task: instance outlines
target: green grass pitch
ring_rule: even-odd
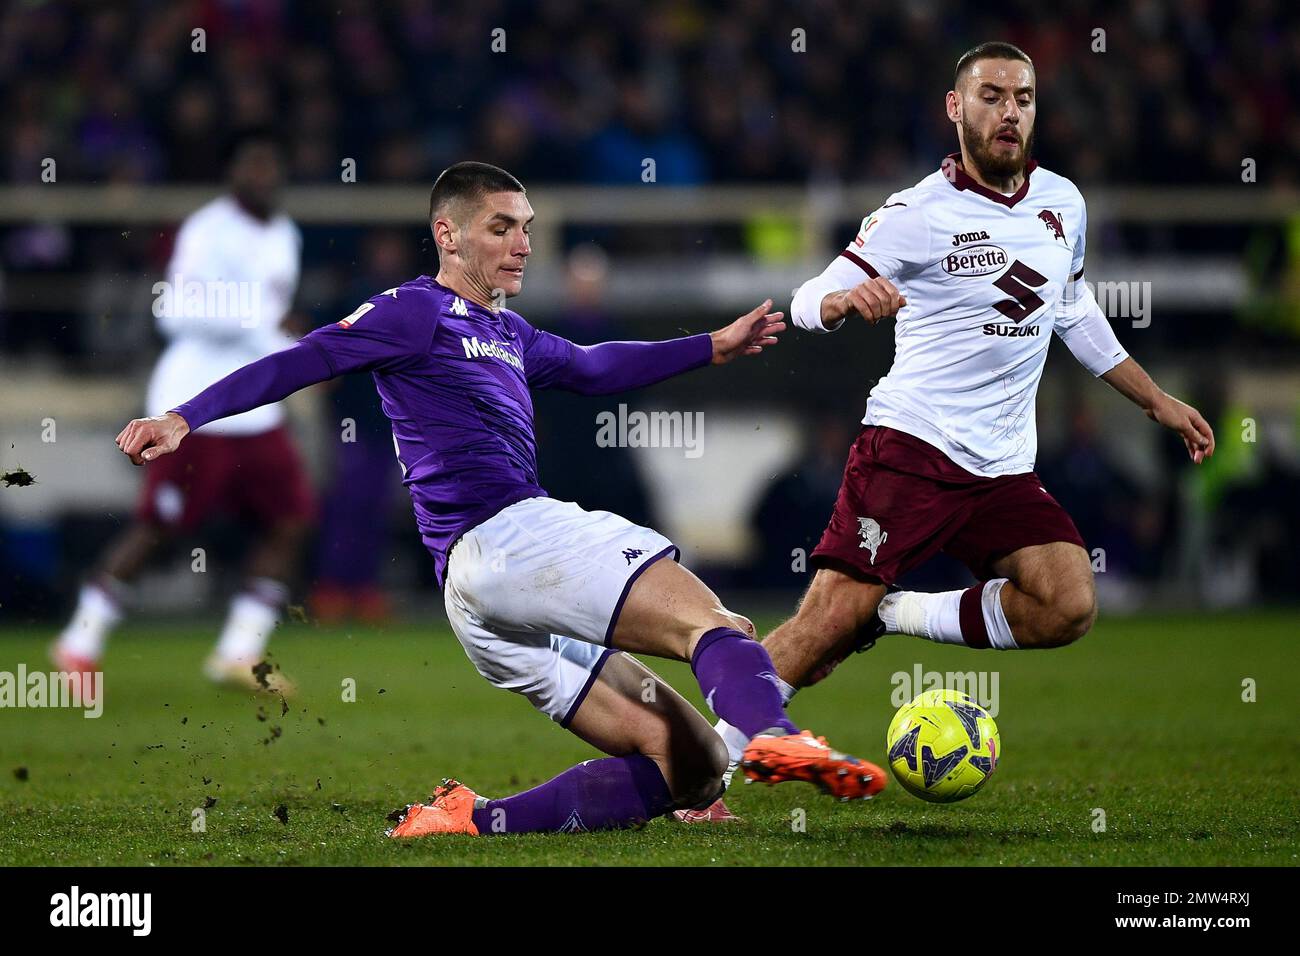
[[[117,636],[106,659],[106,707],[97,721],[70,710],[0,709],[0,865],[348,864],[471,865],[1038,865],[1297,864],[1299,765],[1294,678],[1300,615],[1281,611],[1102,619],[1092,634],[1072,648],[1040,653],[971,652],[907,638],[888,638],[794,701],[793,715],[838,746],[882,763],[896,672],[984,670],[997,671],[1004,759],[986,789],[964,803],[932,807],[892,784],[871,803],[836,804],[807,785],[735,786],[728,799],[743,824],[687,827],[662,818],[631,832],[388,841],[382,835],[388,810],[424,797],[442,776],[455,775],[486,795],[507,794],[533,785],[595,753],[513,695],[490,688],[474,671],[445,626],[331,630],[289,623],[272,644],[274,656],[302,689],[285,714],[278,701],[212,688],[198,672],[215,628],[141,623]],[[49,669],[43,653],[50,634],[26,629],[0,633],[0,670]],[[651,663],[698,706],[695,684],[684,664]],[[193,809],[206,805],[206,832],[193,832]],[[341,700],[344,679],[356,680],[356,702]],[[1242,701],[1246,678],[1255,681],[1257,702]]]

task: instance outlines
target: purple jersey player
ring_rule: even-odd
[[[838,797],[870,797],[886,783],[881,769],[835,750],[788,720],[770,660],[746,619],[726,610],[717,596],[677,561],[677,549],[655,530],[548,497],[538,477],[530,388],[560,388],[584,394],[606,394],[648,385],[694,369],[763,351],[786,326],[768,301],[719,331],[662,342],[609,342],[584,347],[534,327],[500,303],[521,290],[533,212],[522,185],[503,169],[466,161],[444,171],[431,190],[430,223],[441,261],[437,278],[423,276],[375,296],[335,325],[316,330],[286,350],[244,367],[164,415],[132,421],[118,436],[117,444],[137,465],[173,451],[188,432],[210,421],[278,400],[303,387],[347,372],[371,371],[389,420],[423,540],[433,556],[451,625],[476,669],[494,685],[520,693],[551,718],[611,756],[584,762],[531,791],[491,800],[452,780],[396,816],[391,836],[603,829],[633,825],[676,809],[706,807],[720,796],[728,752],[707,721],[670,687],[625,651],[688,661],[713,711],[752,738],[743,758],[747,776],[769,782],[809,780]]]

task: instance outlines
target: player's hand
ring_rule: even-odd
[[[188,424],[182,416],[173,412],[169,412],[163,415],[133,420],[121,431],[115,440],[119,448],[129,457],[133,464],[139,465],[175,451],[181,441],[190,431]]]
[[[907,302],[905,298],[889,280],[883,277],[875,277],[867,280],[851,289],[830,293],[823,298],[821,305],[821,322],[830,329],[849,315],[859,315],[872,325],[885,318],[894,316]]]
[[[1147,412],[1149,418],[1178,433],[1183,440],[1192,461],[1197,465],[1213,454],[1215,447],[1214,435],[1210,426],[1195,408],[1165,393],[1162,392]]]
[[[724,364],[741,355],[753,355],[761,353],[763,348],[777,343],[776,335],[786,329],[783,312],[768,312],[774,302],[769,298],[754,309],[724,328],[710,334],[713,346],[712,365]]]

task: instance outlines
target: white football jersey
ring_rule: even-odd
[[[796,324],[811,331],[828,332],[820,320],[820,302],[828,292],[851,288],[869,277],[886,276],[907,300],[895,325],[896,355],[890,371],[870,392],[864,423],[892,427],[931,443],[968,472],[987,477],[1033,471],[1036,452],[1035,396],[1054,330],[1086,366],[1098,376],[1128,357],[1083,281],[1086,217],[1084,200],[1072,182],[1031,162],[1022,187],[1010,197],[985,188],[958,166],[959,156],[950,156],[940,169],[911,188],[894,194],[862,223],[858,235],[823,274],[805,284],[796,295],[791,314]]]
[[[177,235],[175,250],[162,283],[155,287],[155,313],[160,331],[169,339],[149,382],[146,413],[156,416],[184,402],[233,371],[292,344],[293,340],[279,326],[290,309],[299,276],[302,237],[296,225],[283,212],[264,222],[248,213],[231,197],[225,195],[199,208],[184,221]],[[281,424],[284,412],[277,402],[205,425],[199,431],[205,434],[243,435],[263,433]]]

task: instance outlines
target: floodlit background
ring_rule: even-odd
[[[427,190],[440,169],[461,158],[496,162],[523,179],[539,218],[524,293],[511,304],[533,322],[579,340],[662,338],[716,328],[770,295],[787,312],[792,288],[822,269],[887,195],[929,174],[957,144],[942,107],[958,54],[983,39],[1010,39],[1035,58],[1039,87],[1037,159],[1079,184],[1089,205],[1088,267],[1123,343],[1166,389],[1198,405],[1218,432],[1218,455],[1194,469],[1179,444],[1053,346],[1039,398],[1040,474],[1093,548],[1103,611],[1295,601],[1300,547],[1300,12],[1289,2],[1094,3],[570,2],[145,2],[93,5],[26,0],[0,11],[0,472],[0,621],[63,619],[100,549],[131,515],[142,475],[117,452],[112,437],[142,410],[145,381],[162,344],[150,310],[180,219],[221,191],[223,143],[244,127],[271,124],[283,134],[291,164],[284,206],[304,231],[303,273],[290,323],[300,331],[340,319],[366,298],[426,270]],[[801,559],[824,527],[867,392],[892,360],[890,324],[817,337],[794,331],[763,357],[610,399],[537,396],[543,485],[553,494],[658,526],[682,545],[685,560],[737,606],[788,609],[808,576]],[[326,570],[344,587],[375,585],[401,618],[442,613],[374,393],[363,376],[295,396],[291,418],[325,506],[293,597],[312,611]],[[183,553],[153,569],[135,589],[138,607],[156,613],[217,612],[236,583],[245,532],[228,520],[201,531],[212,573],[193,574]],[[597,415],[641,410],[704,416],[698,449],[599,448]],[[966,572],[940,560],[910,580],[923,588],[958,586]],[[341,422],[356,421],[358,441],[341,442]]]

